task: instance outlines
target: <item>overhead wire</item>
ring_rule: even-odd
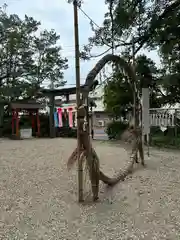
[[[98,28],[100,29],[101,28],[88,14],[83,10],[81,6],[78,7],[79,9],[84,15],[85,16],[90,20],[90,25],[93,26],[93,24]],[[106,39],[101,38],[102,42],[109,48],[108,51],[113,47],[105,40]]]
[[[112,47],[106,40],[101,37],[101,39],[104,45],[105,45],[109,48],[103,52],[99,54],[100,53],[93,55],[90,56],[87,58],[91,59],[103,56],[103,55],[112,49]],[[89,19],[90,20],[90,24],[91,26],[94,25],[98,28],[100,29],[101,28],[88,14],[82,9],[81,5],[81,1],[79,1],[78,8],[83,14],[83,15]],[[74,1],[72,0],[68,1],[68,0],[66,0],[67,3],[71,3]],[[83,44],[82,46],[84,46]]]
[[[78,9],[82,12],[85,17],[89,19],[91,26],[92,24],[94,25],[98,28],[100,28],[100,27],[86,12],[82,9],[81,4],[78,4]],[[107,46],[109,47],[106,51],[100,54],[95,55],[97,56],[92,56],[90,57],[91,59],[99,57],[103,55],[108,52],[108,51],[112,49],[112,46],[108,45],[110,44],[105,41],[104,43],[104,39],[102,39],[103,43]],[[102,69],[102,75],[101,72],[99,76],[100,84],[99,82],[98,86],[102,85],[105,81],[102,80],[102,76],[105,76],[105,68]],[[74,58],[76,57],[72,55],[70,56],[65,56],[68,58]],[[71,86],[75,86],[77,84],[68,84],[67,82],[67,85]],[[69,3],[73,1],[71,1],[65,0]],[[70,48],[72,47],[70,46],[66,46],[68,49],[68,47]],[[75,47],[73,46],[72,46],[73,49]],[[75,52],[73,51],[72,51],[73,53]],[[80,45],[83,46],[85,45]],[[65,51],[67,50],[62,50]]]

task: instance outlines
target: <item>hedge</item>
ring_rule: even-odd
[[[113,121],[111,122],[107,125],[106,132],[110,140],[111,139],[118,139],[116,140],[120,139],[121,134],[127,129],[128,125],[129,124],[121,121]]]

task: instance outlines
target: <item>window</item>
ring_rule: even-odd
[[[104,121],[102,120],[100,121],[98,121],[98,125],[101,127],[104,127]]]

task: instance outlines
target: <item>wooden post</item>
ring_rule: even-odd
[[[176,148],[178,145],[177,136],[178,138],[177,124],[177,109],[175,109],[174,120],[174,133],[175,141],[174,140],[175,143]]]
[[[15,112],[16,111],[12,110],[12,135],[14,135],[14,128],[15,116]]]
[[[16,109],[16,136],[19,137],[19,122],[18,109]]]
[[[1,138],[3,133],[3,129],[4,115],[4,104],[3,102],[2,104],[0,100],[0,136]]]
[[[80,106],[80,63],[79,58],[80,60],[79,43],[78,22],[78,10],[77,12],[78,4],[78,0],[74,0],[73,2],[74,10],[74,30],[75,48],[75,58],[76,76],[76,98],[77,110]],[[79,202],[82,202],[83,200],[83,172],[82,161],[80,161],[80,150],[81,146],[80,135],[80,120],[81,119],[77,118],[77,149],[78,167],[78,192],[79,196],[78,197]]]
[[[134,82],[133,87],[134,88],[133,91],[133,99],[134,105],[133,112],[135,128],[137,128],[139,124],[139,108],[138,103],[139,105],[138,98],[137,86],[136,84],[138,83]],[[134,39],[133,37],[132,44],[132,66],[135,72],[135,46]]]
[[[150,127],[149,110],[149,86],[144,83],[142,89],[142,144],[144,148],[144,143],[146,143],[148,148],[148,157],[149,155],[149,141]],[[146,140],[145,138],[146,136]]]
[[[54,98],[55,98],[53,94],[51,93],[50,97],[49,98],[49,106],[50,110],[49,117],[50,136],[52,138],[56,137],[55,136],[55,128],[54,124],[55,126],[54,121]]]
[[[37,137],[40,137],[40,122],[39,115],[39,111],[37,108],[36,112],[37,126]]]
[[[66,103],[69,103],[69,94],[66,94]]]
[[[77,127],[77,110],[75,110],[75,127]]]
[[[93,109],[91,105],[90,109],[91,113],[91,136],[93,140],[94,138],[94,126],[93,119],[94,121],[93,116]]]
[[[134,124],[134,130],[136,130],[139,124],[139,113],[138,109],[139,111],[138,101],[137,101],[138,99],[137,86],[135,81],[133,84],[133,102],[134,106],[133,110]],[[134,38],[133,36],[132,45],[132,66],[135,72],[135,47]],[[135,161],[136,162],[138,162],[138,156],[136,152]]]
[[[32,136],[34,134],[35,126],[34,115],[33,111],[30,110],[29,112],[29,116],[31,120],[32,132]]]

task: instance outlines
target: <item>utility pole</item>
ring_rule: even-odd
[[[79,42],[79,38],[78,19],[78,5],[80,4],[80,0],[75,0],[73,1],[74,11],[74,31],[75,49],[75,59],[76,77],[76,98],[77,110],[80,106],[80,59]],[[80,161],[80,152],[81,148],[80,133],[80,120],[81,119],[77,118],[77,145],[78,171],[78,192],[79,196],[78,197],[79,202],[82,202],[83,200],[83,172],[82,161]]]

